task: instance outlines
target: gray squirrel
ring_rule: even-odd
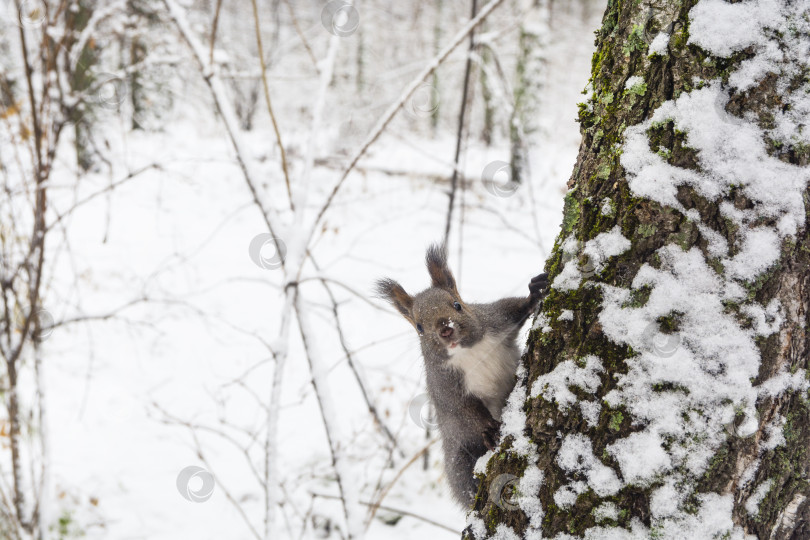
[[[419,336],[425,367],[428,394],[435,410],[443,447],[447,477],[453,496],[459,504],[467,508],[471,505],[478,488],[473,469],[479,457],[496,446],[503,406],[515,383],[515,375],[520,356],[516,338],[523,324],[531,315],[548,288],[547,274],[543,273],[531,279],[528,297],[509,297],[487,304],[467,304],[459,295],[454,278],[448,266],[445,247],[433,244],[427,251],[426,264],[431,280],[429,288],[413,296],[409,295],[398,282],[387,278],[378,281],[376,289],[379,296],[389,301],[415,328]]]

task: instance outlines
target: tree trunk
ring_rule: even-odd
[[[545,0],[530,0],[521,3],[521,7],[527,11],[518,32],[518,54],[516,68],[516,79],[513,94],[514,107],[509,122],[510,154],[510,180],[518,184],[524,183],[529,175],[529,138],[537,129],[537,115],[546,83],[547,45],[550,39],[550,15],[551,3]]]
[[[588,102],[579,109],[583,140],[567,194],[562,227],[547,267],[553,285],[533,328],[516,387],[505,410],[500,448],[479,461],[486,469],[464,538],[655,538],[810,539],[810,406],[807,375],[810,238],[805,224],[810,198],[810,128],[808,124],[810,5],[805,1],[660,0],[649,3],[610,0],[596,42]]]

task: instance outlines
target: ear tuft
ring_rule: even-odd
[[[449,291],[457,295],[456,285],[455,280],[447,264],[447,254],[446,245],[442,244],[432,244],[428,249],[426,255],[426,264],[433,286],[439,288]]]
[[[413,304],[413,299],[403,288],[398,282],[388,278],[384,278],[377,281],[375,285],[375,291],[377,296],[388,301],[408,320],[413,324],[414,321],[412,312]]]

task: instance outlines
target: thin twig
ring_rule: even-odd
[[[181,419],[173,415],[160,406],[158,403],[153,401],[151,405],[157,409],[164,417],[161,421],[166,424],[171,423],[181,425],[192,431],[204,431],[216,435],[236,448],[245,456],[247,463],[255,477],[261,485],[263,481],[259,472],[255,467],[249,453],[249,447],[244,446],[231,435],[219,429],[204,425],[195,423]]]
[[[429,449],[438,439],[434,439],[429,442],[418,452],[399,470],[395,476],[382,491],[377,499],[369,508],[369,515],[367,519],[367,527],[369,526],[378,509],[381,508],[381,503],[396,483],[410,466],[417,461],[422,455],[426,453]]]
[[[469,35],[469,47],[467,57],[465,64],[465,71],[463,83],[461,106],[459,114],[457,130],[457,136],[453,170],[451,178],[451,188],[449,194],[449,198],[444,235],[444,245],[448,244],[457,187],[458,172],[460,155],[463,141],[464,130],[472,63],[472,54],[475,44],[474,28]],[[477,7],[477,0],[472,0],[472,12],[471,19],[475,19]]]
[[[29,59],[24,27],[21,23],[19,36],[32,118],[34,137],[33,145],[36,159],[34,163],[36,189],[35,194],[34,220],[30,242],[31,248],[24,264],[29,278],[28,287],[28,298],[30,309],[23,321],[20,340],[17,347],[10,350],[6,363],[9,389],[7,407],[9,422],[9,439],[12,461],[12,474],[14,481],[14,501],[17,523],[28,532],[32,532],[33,524],[25,514],[25,490],[21,473],[22,461],[20,450],[21,427],[20,422],[20,409],[17,382],[18,382],[17,362],[22,352],[32,326],[38,324],[33,321],[40,302],[40,293],[44,263],[45,239],[45,215],[47,204],[46,182],[50,169],[44,162],[42,148],[43,141],[42,126],[43,114],[38,113],[32,67]],[[47,82],[42,89],[40,104],[45,104],[45,97],[49,95],[50,86]],[[15,4],[18,17],[22,9],[22,3],[18,0]]]
[[[291,185],[285,149],[283,144],[281,135],[271,102],[269,86],[267,79],[267,71],[261,36],[258,8],[256,0],[251,0],[254,17],[254,23],[261,71],[261,75],[266,104],[271,120],[280,152],[281,165],[289,200],[291,210],[295,211],[295,207],[291,189]]]
[[[482,9],[478,15],[456,34],[448,45],[437,54],[434,58],[412,81],[406,88],[399,100],[390,106],[367,137],[357,152],[353,155],[351,160],[331,191],[312,225],[308,238],[313,237],[321,220],[348,176],[373,143],[378,139],[399,111],[421,85],[423,81],[433,73],[462,42],[472,32],[499,6],[505,1],[503,0],[491,0],[489,4]]]
[[[385,312],[390,312],[391,310],[384,308],[368,299],[368,296],[363,294],[350,286],[338,280],[320,275],[315,276],[311,276],[298,280],[299,285],[306,282],[313,281],[319,281],[328,284],[333,284],[345,290],[374,309]]]
[[[218,27],[219,18],[223,0],[217,0],[214,17],[212,23],[211,35],[210,40],[209,58],[209,62],[212,66],[214,62],[214,53],[216,38]]]
[[[452,533],[460,535],[462,532],[448,526],[426,517],[409,511],[382,505],[376,505],[370,502],[361,500],[360,504],[370,507],[376,506],[377,508],[417,519],[424,522],[446,530]],[[339,499],[336,496],[327,494],[315,493],[310,493],[314,497],[318,497],[328,499]]]
[[[296,290],[294,298],[295,302],[295,310],[305,354],[309,363],[313,386],[323,421],[325,432],[330,450],[332,465],[334,471],[347,526],[347,538],[354,539],[356,516],[352,508],[358,501],[357,494],[353,488],[353,481],[344,465],[344,454],[338,448],[335,430],[335,409],[326,382],[326,378],[319,354],[309,322],[307,313],[301,297],[300,291]]]
[[[259,196],[258,188],[260,175],[255,172],[251,163],[248,159],[238,127],[238,122],[229,102],[223,84],[211,65],[206,61],[202,46],[199,41],[194,35],[186,19],[184,10],[178,6],[175,0],[163,0],[182,38],[189,46],[199,66],[206,84],[208,86],[232,144],[235,150],[236,157],[254,201],[257,206],[261,211],[266,226],[272,236],[278,251],[282,251],[279,247],[281,227],[277,214],[273,208],[263,204]],[[283,257],[281,263],[283,268],[285,263]]]
[[[353,373],[369,412],[374,420],[375,424],[386,437],[394,448],[398,449],[401,456],[404,457],[404,453],[399,446],[398,442],[381,417],[360,374],[358,367],[355,363],[352,353],[349,348],[342,327],[338,310],[338,303],[328,283],[322,279],[321,283],[330,299],[335,325],[339,340],[349,367]],[[315,264],[314,260],[310,254],[310,259]]]
[[[250,531],[257,540],[261,540],[261,537],[250,521],[245,511],[227,487],[223,484],[222,479],[213,473],[213,468],[204,453],[195,428],[188,423],[181,420],[173,420],[173,422],[186,426],[191,434],[194,441],[196,453],[199,458],[203,463],[208,472],[214,475],[216,479],[218,488],[224,493],[226,497],[240,515]]]
[[[317,72],[320,73],[320,70],[318,66],[318,62],[314,53],[305,37],[303,32],[299,25],[297,17],[289,0],[283,0],[285,4],[288,8],[293,26],[301,40],[304,47]]]
[[[74,203],[68,210],[61,214],[57,213],[57,217],[54,221],[47,225],[46,230],[49,231],[64,219],[75,211],[79,207],[91,201],[99,196],[112,191],[118,187],[128,182],[149,169],[162,170],[162,166],[156,163],[152,163],[130,172],[121,179],[111,183],[104,188],[91,194],[84,198]]]
[[[308,238],[301,238],[295,243],[290,245],[286,264],[283,268],[286,282],[281,324],[278,341],[285,344],[281,353],[275,356],[276,362],[271,389],[270,404],[267,425],[265,453],[267,478],[265,530],[266,540],[270,540],[274,532],[272,528],[278,490],[272,488],[279,486],[277,469],[278,455],[277,439],[283,369],[287,357],[290,326],[293,310],[298,317],[300,329],[306,317],[298,304],[298,281],[306,258]],[[319,74],[319,89],[313,108],[311,130],[302,173],[296,189],[300,192],[298,209],[293,214],[293,230],[302,230],[304,226],[304,212],[306,207],[316,148],[315,141],[320,130],[322,116],[325,108],[327,92],[332,79],[340,38],[332,36],[326,56]],[[320,371],[312,371],[313,383],[320,404],[328,398],[325,385],[318,383],[321,375]],[[331,405],[321,408],[322,418],[328,434],[333,427],[329,419],[332,412]],[[330,438],[330,449],[339,485],[343,488],[338,467],[343,458],[338,459]],[[307,349],[307,330],[301,329],[301,336],[312,369],[312,350],[314,340]],[[344,500],[344,509],[351,535],[353,513],[349,511],[348,506]]]

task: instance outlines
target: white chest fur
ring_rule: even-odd
[[[487,335],[473,347],[451,349],[449,365],[463,373],[466,385],[467,391],[481,399],[495,419],[500,420],[501,412],[509,393],[514,385],[514,378],[519,359],[519,354],[515,344],[494,335]]]

